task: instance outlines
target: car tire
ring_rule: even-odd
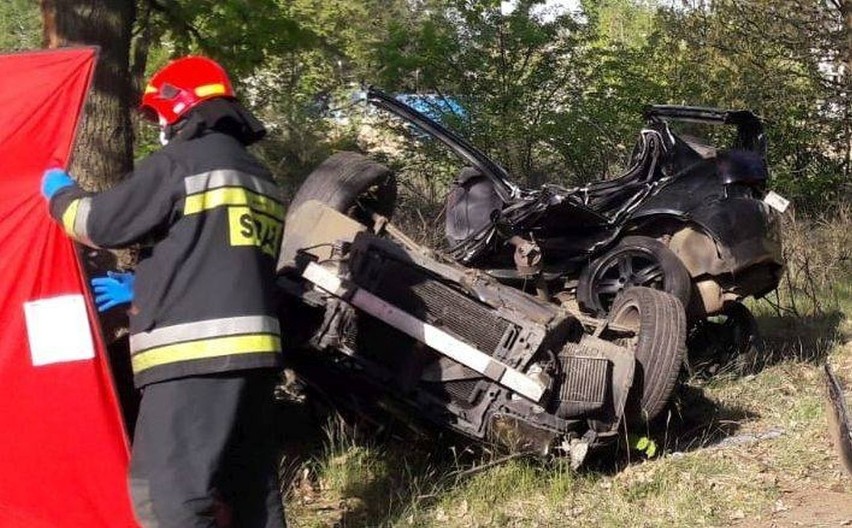
[[[665,292],[645,287],[626,288],[613,304],[610,317],[611,321],[619,325],[637,328],[637,332],[633,337],[618,339],[616,343],[628,348],[634,353],[636,362],[632,386],[625,414],[629,424],[644,424],[654,419],[662,412],[669,400],[676,383],[684,360],[686,336],[686,319],[683,307],[677,298]]]
[[[653,238],[644,236],[630,236],[622,239],[611,249],[600,257],[594,260],[582,270],[577,287],[577,297],[581,307],[587,311],[600,316],[607,314],[620,293],[630,286],[642,286],[665,291],[676,297],[684,307],[688,307],[692,291],[692,282],[688,271],[677,255],[661,242]]]
[[[393,172],[382,164],[373,161],[358,153],[343,151],[330,156],[313,171],[302,184],[290,204],[288,214],[293,212],[302,204],[310,200],[317,200],[338,211],[365,223],[369,223],[368,210],[390,218],[394,211],[397,195],[396,181]]]

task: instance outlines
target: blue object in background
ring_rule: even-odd
[[[106,277],[97,277],[92,279],[91,282],[95,295],[95,301],[99,312],[103,312],[115,306],[131,302],[134,296],[134,291],[135,275],[132,273],[123,273],[108,271]]]
[[[66,171],[60,168],[53,168],[44,172],[41,185],[41,192],[44,197],[49,200],[61,189],[74,185],[74,181]]]
[[[443,96],[432,94],[403,93],[395,96],[396,99],[441,125],[446,125],[446,116],[451,115],[458,120],[467,119],[468,115],[466,110],[458,100],[450,96]],[[374,115],[377,110],[370,105],[366,104],[367,92],[363,90],[352,91],[348,98],[348,102],[336,108],[331,108],[332,98],[328,93],[318,94],[312,106],[313,111],[325,116],[335,122],[341,124],[347,123],[353,108],[357,106],[363,109],[363,115]]]
[[[458,118],[465,118],[467,114],[464,108],[455,98],[447,96],[441,96],[433,94],[401,94],[396,96],[396,99],[436,122],[443,124],[443,120],[446,115],[454,115]]]

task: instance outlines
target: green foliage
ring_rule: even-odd
[[[41,22],[38,7],[34,0],[4,0],[0,5],[0,52],[16,51],[36,48],[40,45],[41,33]]]
[[[648,1],[643,2],[634,0],[587,0],[581,3],[583,12],[589,22],[589,26],[596,30],[596,39],[592,41],[602,47],[616,45],[621,48],[643,48],[656,27],[655,21],[656,7],[656,2]]]
[[[150,45],[146,70],[148,75],[172,58],[189,53],[201,53],[217,59],[228,69],[243,100],[264,119],[270,130],[269,139],[258,151],[276,171],[279,179],[289,187],[293,187],[334,148],[352,143],[349,137],[332,137],[330,126],[318,112],[324,100],[359,79],[367,77],[370,66],[369,52],[373,43],[383,38],[383,29],[405,3],[401,0],[374,0],[363,2],[304,0],[228,0],[182,0],[158,3],[141,2],[143,6],[155,6],[139,17],[140,32]]]
[[[653,439],[646,436],[641,436],[634,434],[628,434],[628,446],[633,450],[643,454],[648,458],[652,458],[656,455],[658,447],[656,443]]]
[[[547,18],[537,13],[543,2],[535,0],[519,1],[511,13],[503,15],[498,2],[424,2],[413,17],[396,22],[392,27],[389,41],[377,50],[382,66],[379,77],[384,88],[406,91],[428,91],[451,96],[462,102],[467,115],[451,122],[479,145],[490,151],[518,177],[534,184],[541,183],[568,163],[564,146],[574,138],[570,131],[571,109],[579,88],[576,84],[577,70],[574,60],[578,47],[579,24],[567,14]]]
[[[377,51],[382,68],[378,75],[385,87],[408,91],[428,91],[456,96],[469,110],[469,120],[458,123],[461,129],[505,164],[515,176],[533,185],[549,179],[565,183],[583,182],[617,174],[631,149],[645,104],[662,103],[754,110],[766,120],[774,187],[793,198],[802,210],[813,210],[848,196],[852,137],[849,122],[849,77],[838,70],[848,44],[838,8],[830,3],[801,6],[800,2],[757,0],[686,4],[674,8],[652,1],[624,0],[587,0],[581,3],[581,16],[541,17],[539,1],[520,2],[512,14],[502,14],[496,2],[423,2],[410,18],[395,22],[388,40]]]
[[[810,212],[849,198],[852,163],[852,129],[849,70],[840,66],[852,58],[849,21],[836,2],[799,3],[793,0],[723,0],[711,2],[674,2],[667,0],[581,0],[577,11],[545,11],[545,0],[518,0],[508,13],[497,0],[363,0],[138,0],[133,59],[137,83],[171,58],[188,53],[204,53],[221,61],[231,72],[245,101],[269,123],[272,134],[262,153],[292,186],[334,148],[357,147],[355,126],[341,127],[327,120],[327,109],[345,106],[358,84],[375,84],[394,92],[428,92],[455,98],[466,108],[463,114],[445,116],[445,122],[498,159],[523,183],[532,186],[551,181],[569,185],[616,175],[633,147],[644,104],[665,103],[752,109],[766,119],[773,186],[795,201],[800,211]],[[6,0],[0,4],[0,50],[32,49],[40,44],[40,14],[35,0]],[[432,156],[441,168],[426,188],[449,179],[448,156],[433,144],[414,141],[389,162],[422,167],[426,174]],[[139,153],[152,149],[151,141],[140,143]]]
[[[151,18],[143,22],[154,27],[153,35],[159,38],[170,56],[178,56],[193,52],[201,52],[222,61],[237,78],[250,73],[268,59],[314,43],[314,35],[302,29],[285,11],[281,2],[274,0],[255,0],[248,2],[241,0],[181,0],[149,4],[155,6],[151,11]]]
[[[754,0],[744,1],[723,0],[712,4],[684,10],[661,10],[659,42],[652,59],[668,89],[669,100],[689,104],[752,109],[765,119],[770,147],[769,162],[774,178],[773,185],[797,201],[800,209],[813,211],[844,198],[844,184],[848,193],[852,139],[849,127],[849,75],[842,76],[836,71],[844,52],[844,29],[838,19],[839,11],[832,3],[804,4],[787,0]]]

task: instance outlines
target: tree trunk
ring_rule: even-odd
[[[135,0],[39,0],[44,24],[43,45],[48,48],[78,45],[96,45],[101,47],[93,82],[93,89],[88,98],[74,153],[71,172],[83,187],[90,190],[100,190],[110,187],[132,169],[133,155],[133,133],[130,117],[130,110],[133,104],[129,60],[132,29],[135,17]]]
[[[130,62],[131,37],[136,15],[135,0],[39,0],[43,23],[43,46],[49,48],[82,45],[97,45],[100,49],[91,92],[88,96],[83,118],[77,137],[72,159],[71,172],[77,182],[87,190],[100,191],[110,187],[122,179],[133,168],[133,131],[130,112],[135,102],[131,79]],[[96,250],[77,245],[85,269],[89,277],[100,276],[110,269],[132,267],[136,261],[133,250],[108,251]],[[126,331],[127,319],[119,310],[113,310],[101,316],[101,327],[106,343],[110,344]],[[119,369],[113,373],[119,380],[123,376]]]
[[[845,168],[846,182],[848,188],[850,185],[849,178],[852,173],[852,125],[850,125],[850,112],[852,112],[852,83],[852,0],[841,0],[840,5],[840,11],[844,26],[845,44],[845,53],[842,53],[845,64],[840,68],[843,85],[842,92],[845,105],[845,121],[844,128],[846,144]]]
[[[843,21],[845,33],[845,43],[846,47],[845,51],[846,73],[847,77],[852,74],[852,0],[842,0],[840,4],[841,14]]]

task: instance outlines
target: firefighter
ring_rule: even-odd
[[[142,395],[132,448],[129,487],[138,522],[147,527],[283,527],[284,519],[276,481],[272,396],[281,350],[279,325],[274,304],[274,276],[284,217],[282,197],[268,170],[245,149],[266,134],[263,125],[238,103],[226,71],[211,59],[194,56],[175,60],[156,73],[145,89],[141,107],[148,117],[159,122],[164,147],[140,162],[130,176],[108,191],[94,194],[81,190],[64,170],[46,170],[41,187],[53,216],[74,239],[95,248],[120,248],[141,243],[142,249],[134,276],[114,275],[94,281],[101,311],[130,300],[130,350],[135,383]]]

